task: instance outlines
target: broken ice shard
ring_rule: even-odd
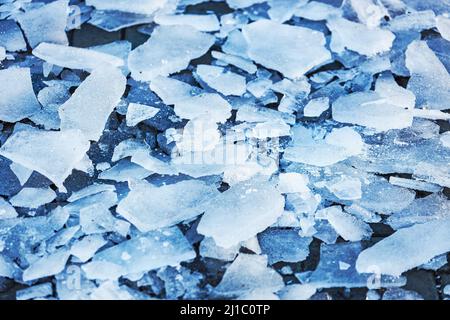
[[[450,18],[447,16],[441,15],[443,16],[438,16],[436,19],[436,24],[437,28],[440,33],[442,37],[448,41],[450,41]]]
[[[416,97],[417,107],[440,110],[450,109],[448,102],[450,99],[450,76],[445,67],[439,59],[429,47],[425,41],[413,41],[408,47],[406,53],[406,66],[410,72],[411,76],[407,88],[413,92]]]
[[[125,64],[123,60],[115,56],[89,49],[72,47],[49,43],[41,43],[33,50],[33,54],[39,58],[46,61],[51,64],[67,68],[85,70],[89,72],[97,68],[108,67],[121,67]]]
[[[23,188],[19,193],[10,199],[11,204],[16,207],[21,207],[33,209],[37,208],[52,201],[56,198],[56,194],[52,189],[48,188]]]
[[[327,26],[332,33],[332,39],[329,47],[335,52],[340,54],[344,53],[345,49],[354,51],[362,55],[371,56],[387,51],[390,49],[395,38],[394,34],[388,30],[377,28],[369,28],[363,24],[350,21],[343,18],[334,17],[334,18],[328,20]],[[365,35],[362,40],[361,35]]]
[[[215,93],[204,93],[199,95],[193,96],[175,103],[174,111],[178,117],[185,119],[194,119],[200,117],[207,117],[212,122],[217,122],[221,123],[226,121],[231,115],[231,105],[219,95]]]
[[[187,25],[192,27],[199,31],[203,31],[207,32],[218,31],[220,27],[220,25],[216,15],[214,14],[201,15],[197,14],[180,14],[176,15],[155,15],[155,22],[160,25]]]
[[[284,159],[294,162],[304,163],[317,166],[327,166],[344,160],[349,157],[362,153],[364,144],[360,135],[350,127],[339,128],[335,129],[324,138],[320,137],[317,138],[313,137],[313,131],[307,128],[298,125],[294,130],[292,143],[286,150],[284,154]]]
[[[200,78],[204,82],[210,87],[223,94],[224,95],[233,95],[240,96],[244,94],[246,90],[246,82],[245,77],[239,75],[235,73],[228,71],[221,67],[206,65],[198,65],[197,68],[196,73]]]
[[[241,253],[227,269],[220,283],[214,289],[214,295],[227,298],[234,298],[254,292],[259,292],[263,291],[276,292],[284,286],[282,278],[275,270],[267,266],[267,257],[255,255],[245,254]]]
[[[82,267],[88,278],[116,279],[124,275],[138,273],[170,265],[175,266],[181,262],[190,260],[195,258],[195,253],[191,246],[178,228],[174,227],[173,228],[147,232],[109,248],[99,252],[93,257],[92,262],[86,264]],[[98,266],[106,265],[112,267],[108,270],[98,270]]]
[[[443,253],[450,251],[450,236],[448,232],[450,225],[450,219],[446,218],[415,225],[408,228],[400,229],[392,235],[382,240],[371,247],[361,252],[356,262],[356,269],[360,272],[366,272],[370,269],[376,268],[379,273],[398,276],[404,272],[427,262],[434,257]]]
[[[21,31],[19,27],[15,21],[11,20],[0,20],[0,46],[5,48],[6,50],[11,52],[20,51],[26,51],[26,44]]]
[[[332,206],[318,211],[315,215],[323,215],[324,218],[328,220],[331,225],[335,230],[344,240],[351,241],[358,241],[370,238],[372,230],[368,224],[361,220],[343,211],[340,206]]]
[[[305,260],[309,254],[309,246],[312,241],[312,237],[301,237],[299,234],[299,229],[270,228],[257,235],[261,247],[262,253],[267,255],[269,260],[270,265],[281,261],[286,262],[299,262]]]
[[[92,6],[99,10],[114,10],[126,12],[136,13],[140,13],[149,15],[160,9],[164,7],[168,0],[135,0],[131,2],[124,0],[117,0],[113,1],[107,0],[87,0],[86,3],[87,5]]]
[[[247,54],[254,61],[268,68],[279,71],[285,76],[291,78],[297,78],[302,76],[307,72],[331,59],[331,54],[325,47],[325,36],[320,32],[307,28],[277,23],[270,20],[259,20],[243,27],[242,32],[248,44]]]
[[[1,98],[0,103],[0,120],[13,123],[31,116],[41,110],[41,107],[34,93],[31,80],[30,69],[26,68],[8,68],[10,69],[0,70],[0,94]]]
[[[131,52],[128,61],[128,65],[134,79],[142,81],[149,81],[160,75],[166,76],[184,69],[188,66],[190,61],[203,55],[214,44],[214,36],[198,31],[191,27],[187,26],[158,26],[153,32],[148,41]]]
[[[392,129],[399,129],[411,126],[413,121],[413,115],[412,111],[393,104],[390,99],[385,98],[374,92],[370,91],[368,92],[358,92],[343,96],[337,99],[332,106],[332,113],[333,119],[339,122],[355,124],[372,128],[381,131]]]
[[[64,190],[63,183],[77,165],[84,157],[90,146],[89,142],[84,138],[83,133],[77,130],[68,130],[59,132],[53,131],[29,130],[31,131],[20,131],[11,136],[0,149],[0,154],[23,166],[38,172],[45,176],[55,183],[62,190]]]
[[[27,10],[25,13],[19,14],[17,18],[20,25],[24,32],[29,44],[33,48],[42,42],[56,43],[57,44],[68,45],[68,39],[65,30],[67,25],[69,8],[68,5],[69,0],[58,0],[37,8]]]
[[[212,237],[218,246],[227,248],[239,243],[239,242],[247,240],[276,222],[277,218],[283,213],[284,207],[284,198],[270,182],[266,182],[259,177],[234,185],[229,189],[211,200],[206,207],[205,212],[198,226],[198,232],[203,235]]]
[[[374,267],[366,271],[368,273],[358,273],[355,267],[355,262],[362,249],[361,242],[345,242],[334,244],[322,244],[320,251],[320,259],[319,264],[315,270],[307,277],[305,283],[316,286],[318,288],[323,288],[344,287],[349,288],[366,287],[368,286],[373,288],[384,287],[399,287],[406,284],[406,279],[401,277],[381,276],[377,273],[377,269]]]
[[[192,180],[189,180],[159,187],[155,187],[144,181],[130,184],[131,191],[128,194],[119,204],[117,208],[118,213],[137,227],[140,231],[144,232],[160,228],[171,226],[183,221],[196,217],[202,213],[202,204],[209,199],[213,198],[219,194],[215,186],[211,186],[201,181]]]
[[[90,76],[82,83],[68,101],[63,104],[59,109],[59,113],[61,120],[61,130],[64,131],[72,129],[77,129],[83,132],[86,139],[97,141],[100,137],[104,129],[107,119],[120,100],[125,90],[126,83],[126,79],[118,69],[112,68],[100,68],[94,70]]]
[[[155,116],[160,110],[160,109],[145,105],[133,103],[130,103],[128,107],[126,117],[126,121],[128,126],[135,126],[139,123],[147,119],[149,119]]]
[[[23,273],[23,281],[29,281],[37,279],[54,275],[62,272],[68,259],[70,254],[67,248],[62,248],[57,252],[43,256],[29,266]]]
[[[18,214],[11,204],[9,203],[1,197],[0,198],[0,220],[3,219],[9,219],[17,217]]]

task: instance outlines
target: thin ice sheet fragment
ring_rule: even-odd
[[[332,39],[329,47],[335,52],[341,54],[347,49],[366,56],[370,56],[389,51],[396,36],[388,30],[377,28],[369,28],[363,24],[354,22],[343,18],[334,17],[334,18],[328,20],[327,26],[332,33]]]
[[[213,237],[215,242],[220,246],[227,248],[232,246],[238,243],[249,239],[274,223],[283,212],[284,206],[284,199],[279,192],[269,182],[265,182],[256,178],[235,185],[210,201],[202,218],[197,229],[200,234]]]
[[[82,132],[75,130],[68,130],[59,132],[53,131],[46,131],[35,130],[31,131],[20,131],[10,137],[0,149],[0,154],[23,166],[38,172],[45,176],[55,183],[58,187],[64,190],[63,183],[77,165],[84,157],[90,146],[84,137]]]
[[[446,218],[428,222],[399,230],[392,235],[382,240],[371,247],[361,252],[356,262],[356,269],[360,272],[367,272],[367,270],[376,267],[379,273],[398,276],[404,272],[427,262],[434,257],[443,253],[450,251],[450,236],[448,232],[450,225],[450,219]]]
[[[449,109],[448,101],[450,101],[450,75],[443,64],[431,49],[430,49],[425,41],[413,41],[408,47],[406,51],[406,66],[410,72],[411,76],[407,88],[415,94],[416,98],[416,106],[428,109],[443,110]]]
[[[115,10],[125,12],[137,13],[141,13],[149,15],[160,9],[164,7],[168,1],[166,0],[133,0],[132,2],[125,0],[113,0],[115,1],[107,0],[87,0],[86,3],[87,5],[92,6],[99,10]]]
[[[8,68],[0,71],[0,94],[1,98],[0,103],[0,120],[13,123],[29,117],[41,110],[41,107],[37,99],[33,90],[31,78],[30,69],[26,68]]]
[[[214,44],[214,36],[198,31],[191,27],[187,26],[158,26],[153,32],[148,41],[131,52],[129,56],[128,63],[133,78],[140,81],[149,81],[158,76],[166,76],[184,69],[188,66],[190,61],[203,55]]]
[[[61,130],[66,131],[66,130],[75,129],[81,130],[86,139],[97,141],[100,137],[105,127],[106,121],[116,105],[117,105],[125,90],[126,83],[126,79],[118,69],[112,68],[100,68],[94,70],[90,76],[82,83],[68,101],[63,104],[59,109],[59,113],[61,120]]]
[[[331,59],[331,54],[325,47],[325,36],[320,32],[302,27],[286,25],[267,20],[260,20],[244,26],[242,31],[245,39],[248,44],[248,56],[257,63],[261,64],[265,67],[279,71],[285,76],[291,78],[297,78],[302,76],[307,72]]]
[[[90,72],[96,68],[109,67],[116,67],[118,68],[124,66],[124,61],[118,57],[108,54],[89,49],[73,47],[49,43],[40,43],[33,51],[33,55],[52,64],[67,68],[85,70]]]
[[[69,8],[68,4],[69,0],[58,0],[37,8],[28,10],[17,17],[19,23],[24,32],[30,46],[34,49],[39,43],[46,42],[64,45],[68,45],[68,39],[65,30],[67,25]]]
[[[33,209],[37,208],[52,201],[56,198],[56,194],[52,189],[48,188],[23,188],[19,193],[10,199],[11,204],[16,207],[21,207]]]
[[[96,278],[98,275],[112,279],[116,279],[123,275],[138,273],[170,265],[175,266],[181,262],[190,260],[195,258],[195,252],[181,232],[178,228],[174,227],[173,228],[147,232],[102,251],[96,254],[91,262],[83,266],[83,269],[89,278]],[[108,272],[99,272],[98,267],[103,264],[113,266]]]
[[[208,200],[213,198],[219,194],[215,186],[210,186],[203,182],[194,180],[188,180],[164,186],[156,187],[145,182],[141,182],[131,186],[131,190],[128,194],[119,204],[116,211],[143,232],[174,225],[182,221],[190,219],[197,216],[203,212],[202,204]]]
[[[0,20],[0,46],[5,48],[6,50],[11,52],[22,51],[26,51],[26,43],[24,39],[23,35],[19,27],[15,21],[11,20]]]
[[[139,123],[143,121],[151,118],[155,116],[160,110],[160,109],[145,105],[134,103],[130,103],[128,107],[126,117],[126,121],[128,126],[135,126]]]

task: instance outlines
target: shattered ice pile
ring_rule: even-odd
[[[99,299],[153,300],[254,299],[333,300],[337,299],[396,300],[449,299],[450,287],[446,282],[450,249],[450,57],[450,6],[448,1],[386,0],[236,0],[214,1],[192,0],[0,0],[0,298],[23,300],[64,299],[78,300]]]

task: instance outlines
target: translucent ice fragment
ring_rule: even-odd
[[[147,177],[152,174],[152,172],[132,162],[127,159],[123,159],[111,168],[104,171],[99,174],[99,179],[106,180],[111,180],[119,182],[123,182],[127,181],[131,179],[135,179],[139,180]]]
[[[95,234],[109,232],[116,232],[125,237],[128,233],[130,225],[129,223],[123,220],[115,218],[104,204],[100,203],[97,203],[92,205],[83,207],[79,211],[79,222],[83,232],[86,234]]]
[[[68,43],[68,39],[65,31],[67,26],[69,9],[68,5],[69,1],[67,0],[58,0],[36,8],[28,10],[17,17],[19,23],[24,32],[29,44],[33,49],[42,42],[46,42],[67,45]]]
[[[8,51],[12,52],[19,51],[26,51],[26,44],[22,33],[19,27],[15,21],[11,20],[0,20],[0,46],[4,47]]]
[[[280,173],[279,177],[279,181],[277,186],[278,190],[282,193],[307,193],[311,191],[307,186],[309,182],[308,176],[299,173],[291,172],[286,173]]]
[[[23,281],[29,281],[37,279],[54,275],[59,273],[63,271],[67,261],[70,255],[68,249],[64,248],[57,252],[43,256],[29,266],[23,273]]]
[[[206,237],[201,241],[199,249],[201,256],[220,260],[229,261],[233,261],[238,253],[239,251],[239,245],[234,246],[229,248],[224,248],[219,246],[215,244],[214,239],[210,237]]]
[[[356,124],[369,127],[381,131],[392,129],[399,129],[408,127],[412,125],[413,118],[413,114],[411,110],[405,109],[393,104],[390,99],[387,99],[374,92],[357,92],[339,98],[332,104],[332,113],[333,119],[339,122]]]
[[[11,170],[12,170],[19,180],[21,185],[23,186],[28,180],[29,179],[33,172],[34,171],[23,166],[13,162],[10,166]]]
[[[198,227],[198,232],[204,235],[213,237],[217,245],[228,248],[242,241],[249,239],[273,224],[284,211],[284,199],[276,188],[268,182],[264,182],[261,178],[254,178],[254,179],[236,184],[210,201],[207,206]]]
[[[442,37],[448,41],[450,41],[450,18],[442,15],[436,18],[436,24],[437,28],[440,33]]]
[[[307,300],[313,296],[316,292],[317,291],[317,287],[313,285],[307,284],[293,284],[285,287],[279,292],[279,295],[282,300]]]
[[[171,226],[183,221],[197,216],[203,212],[202,203],[214,197],[219,194],[215,186],[210,186],[203,182],[194,180],[188,180],[173,184],[159,187],[155,187],[145,182],[142,182],[131,186],[131,190],[128,194],[119,204],[117,208],[117,212],[137,227],[140,231],[144,232],[160,228]]]
[[[160,9],[164,7],[168,1],[166,0],[135,0],[130,3],[129,1],[125,0],[87,0],[86,3],[87,5],[92,6],[99,10],[114,10],[126,12],[137,13],[141,13],[149,15]]]
[[[33,131],[20,131],[11,136],[0,149],[0,154],[23,166],[38,172],[45,176],[55,183],[58,187],[64,190],[63,183],[73,170],[84,157],[90,146],[89,142],[85,139],[83,133],[78,130],[68,130],[59,132],[51,131],[31,130]]]
[[[16,207],[23,207],[33,209],[35,209],[54,200],[56,196],[55,192],[49,188],[23,188],[19,193],[10,199],[10,203]]]
[[[336,17],[328,20],[327,26],[332,33],[332,38],[330,48],[335,52],[340,54],[344,53],[345,49],[353,51],[366,56],[372,56],[390,50],[390,49],[395,38],[394,34],[388,30],[377,28],[369,28],[363,24],[350,21],[343,18]],[[364,35],[365,36],[361,39],[360,35]]]
[[[432,10],[418,11],[412,11],[412,12],[408,10],[405,14],[399,15],[395,17],[389,21],[389,29],[394,32],[412,31],[421,32],[421,31],[434,28],[436,25],[436,19],[435,14]]]
[[[309,254],[309,246],[312,241],[312,237],[300,237],[298,229],[270,228],[257,235],[261,247],[262,253],[267,255],[270,266],[271,265],[278,262],[299,262],[305,260]]]
[[[445,198],[442,194],[433,194],[426,197],[415,199],[409,206],[402,210],[391,215],[386,222],[394,229],[404,228],[419,223],[424,223],[429,221],[447,217],[450,213],[450,201]]]
[[[227,297],[229,298],[242,296],[242,295],[263,290],[267,290],[271,292],[275,292],[284,287],[284,284],[281,276],[274,270],[268,267],[267,266],[267,257],[263,256],[245,254],[241,253],[227,269],[220,283],[214,289],[214,294],[220,297]]]
[[[318,288],[323,288],[344,287],[348,288],[363,287],[375,288],[384,287],[399,287],[406,284],[406,278],[386,276],[380,276],[377,272],[378,269],[374,266],[365,273],[358,273],[355,267],[355,262],[362,249],[361,242],[344,242],[346,243],[329,244],[322,244],[320,251],[320,259],[319,264],[306,280],[305,283],[316,286]],[[345,268],[341,268],[343,262],[351,267]]]
[[[18,215],[16,211],[10,203],[9,203],[1,197],[0,198],[0,220],[5,219],[7,219],[16,218]]]
[[[44,298],[53,294],[52,284],[50,283],[43,283],[41,284],[35,285],[31,287],[19,290],[16,293],[16,299],[19,300],[29,300],[39,298]]]
[[[340,236],[344,239],[348,241],[358,241],[370,238],[372,231],[369,225],[355,217],[343,211],[340,206],[333,206],[320,210],[317,214],[323,215],[329,222]]]
[[[103,235],[89,235],[78,241],[73,244],[71,248],[71,254],[76,257],[82,262],[85,262],[92,258],[97,251],[108,242],[104,240]]]
[[[257,67],[253,64],[253,62],[244,58],[237,56],[229,54],[225,54],[221,52],[217,51],[212,51],[211,53],[212,57],[221,61],[228,64],[233,65],[249,73],[249,74],[253,74],[257,71]]]
[[[173,228],[147,232],[131,239],[97,253],[93,258],[92,262],[85,264],[82,268],[85,272],[88,278],[102,278],[116,279],[123,275],[143,272],[169,265],[174,266],[178,265],[181,261],[187,261],[195,258],[196,254],[184,236],[178,228],[174,227]],[[107,272],[99,272],[98,266],[106,265],[112,268]]]
[[[61,130],[77,129],[82,131],[86,139],[97,141],[100,137],[104,129],[108,117],[120,100],[125,90],[126,83],[126,79],[118,69],[112,68],[100,68],[93,71],[89,77],[82,83],[68,101],[61,106],[59,110],[59,114],[61,119]]]
[[[160,109],[145,105],[134,103],[130,103],[127,110],[126,121],[128,126],[134,126],[143,121],[147,119],[149,119],[155,116],[160,110]]]
[[[213,122],[225,122],[231,115],[231,105],[224,99],[220,95],[213,93],[204,93],[175,103],[174,111],[180,118],[187,119],[193,119],[199,117],[207,117]]]
[[[196,72],[200,79],[205,82],[208,86],[225,95],[233,95],[240,96],[244,94],[246,90],[246,82],[245,77],[239,75],[225,70],[224,68],[215,66],[207,65],[198,65]]]
[[[160,25],[187,25],[192,27],[199,31],[203,31],[207,32],[218,31],[220,27],[219,22],[216,15],[214,14],[201,15],[197,14],[181,14],[177,15],[155,15],[155,22]]]
[[[255,4],[264,2],[264,0],[228,0],[226,1],[230,8],[236,9],[241,8],[245,8]]]
[[[303,111],[303,113],[305,117],[318,117],[325,111],[329,108],[329,99],[326,97],[320,97],[322,98],[317,98],[309,101],[307,105],[305,107]]]
[[[433,193],[442,191],[443,188],[439,185],[423,181],[403,178],[392,176],[389,178],[389,182],[393,185],[420,191],[431,192]]]
[[[410,70],[411,76],[407,88],[414,93],[416,97],[417,107],[423,107],[428,109],[445,110],[450,108],[448,104],[450,97],[450,76],[445,67],[439,59],[429,47],[425,41],[413,41],[408,47],[406,53],[406,67]]]
[[[292,145],[285,149],[284,158],[289,161],[303,163],[318,166],[327,166],[344,160],[349,157],[362,153],[364,144],[360,135],[355,131],[349,127],[335,129],[323,139],[321,138],[315,140],[312,135],[312,131],[302,126],[297,126],[294,130]]]
[[[390,288],[385,291],[383,295],[382,300],[400,300],[404,301],[409,300],[423,300],[422,296],[416,292],[399,288]]]
[[[186,68],[191,60],[202,56],[214,44],[214,36],[200,32],[189,26],[160,26],[153,31],[152,35],[148,41],[131,52],[128,61],[128,65],[134,79],[142,81],[148,81],[153,79],[159,75],[166,76],[182,70]]]
[[[30,69],[26,68],[10,68],[8,69],[0,70],[0,83],[3,83],[0,87],[0,94],[1,98],[0,103],[0,120],[13,123],[31,116],[41,110],[40,105],[34,93],[31,80]]]
[[[261,64],[265,67],[279,71],[288,78],[297,78],[302,76],[307,72],[331,59],[331,54],[325,47],[325,38],[322,33],[311,29],[277,23],[270,20],[263,19],[244,26],[242,32],[248,44],[248,56],[257,63]]]
[[[63,45],[48,43],[45,42],[38,45],[33,51],[33,55],[52,64],[67,68],[91,71],[97,68],[108,67],[116,67],[118,68],[124,66],[125,61],[111,54],[104,53],[89,49],[73,47]]]
[[[450,251],[450,236],[448,232],[450,225],[450,219],[446,218],[415,225],[408,228],[400,229],[392,235],[382,240],[371,247],[363,251],[358,257],[356,264],[357,272],[365,272],[374,266],[378,269],[379,273],[398,276],[404,272],[424,263],[436,256]]]

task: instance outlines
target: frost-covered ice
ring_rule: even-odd
[[[448,269],[450,213],[450,106],[450,22],[448,1],[388,0],[213,0],[0,0],[0,297],[23,300],[66,299],[76,300],[99,299],[149,300],[258,299],[334,300],[339,299],[393,300],[448,299],[450,291],[445,280]]]

